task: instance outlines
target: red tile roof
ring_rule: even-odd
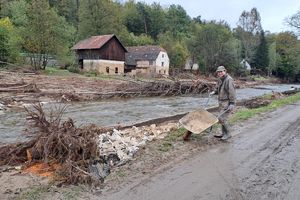
[[[97,49],[101,48],[104,44],[108,42],[111,38],[115,36],[114,34],[110,34],[112,35],[107,35],[91,36],[91,37],[80,41],[76,44],[74,45],[72,49],[76,50],[85,49]]]

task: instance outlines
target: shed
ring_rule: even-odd
[[[80,41],[71,48],[76,51],[78,62],[82,69],[88,71],[92,70],[97,71],[104,74],[120,74],[124,73],[125,54],[127,51],[126,49],[115,35],[111,34],[112,35],[106,35],[92,36],[89,38]]]

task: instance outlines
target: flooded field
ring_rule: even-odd
[[[141,98],[114,100],[109,100],[94,102],[82,102],[69,104],[64,118],[72,117],[78,126],[89,123],[93,123],[102,126],[130,125],[152,119],[184,113],[200,107],[208,107],[217,105],[217,95],[208,100],[208,96],[188,97],[163,97]],[[23,112],[7,112],[0,114],[0,137],[2,143],[9,143],[26,139],[23,133],[26,126],[26,114]],[[256,88],[237,89],[237,100],[248,99],[270,93],[273,91],[278,92],[289,90],[292,86],[296,87],[300,87],[299,85],[266,85]],[[46,107],[50,107],[52,105],[47,103]]]

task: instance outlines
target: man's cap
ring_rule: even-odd
[[[216,71],[216,72],[225,71],[226,71],[225,67],[223,66],[219,66]]]

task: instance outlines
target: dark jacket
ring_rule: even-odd
[[[235,104],[236,100],[236,94],[235,89],[234,82],[231,76],[227,74],[222,78],[219,78],[217,85],[216,91],[215,91],[218,96],[218,100],[221,101],[228,101],[229,104]]]

